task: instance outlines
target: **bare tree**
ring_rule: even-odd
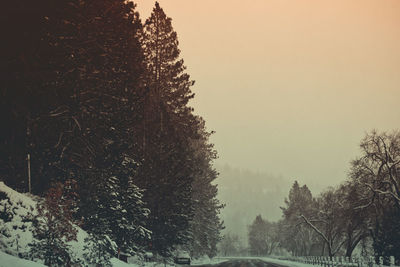
[[[350,175],[353,181],[363,187],[364,187],[366,193],[364,197],[366,201],[362,207],[366,207],[380,198],[386,198],[394,202],[395,206],[400,209],[400,131],[395,131],[389,134],[387,133],[379,133],[376,131],[372,131],[363,139],[360,145],[362,156],[352,162],[351,172]]]
[[[345,245],[346,253],[346,257],[351,257],[352,254],[357,245],[364,239],[369,236],[368,218],[368,214],[363,210],[357,208],[358,204],[360,191],[357,185],[352,183],[348,181],[348,182],[341,184],[338,190],[338,194],[340,194],[343,199],[341,216],[342,220],[342,227],[344,231]]]
[[[317,204],[315,209],[312,215],[308,217],[302,213],[300,216],[306,224],[314,230],[316,234],[320,236],[324,243],[327,247],[328,251],[328,255],[331,257],[335,256],[337,252],[341,249],[345,242],[344,237],[344,232],[341,224],[342,219],[340,215],[343,204],[343,199],[340,198],[340,196],[335,189],[331,188],[321,194],[317,199]]]
[[[373,131],[367,134],[361,142],[360,146],[362,155],[351,163],[350,175],[351,181],[357,189],[356,191],[357,201],[354,205],[354,210],[358,210],[368,216],[368,225],[371,238],[372,237],[375,254],[379,256],[384,256],[393,255],[396,257],[400,257],[400,229],[397,225],[400,217],[400,131],[397,130],[390,133]]]

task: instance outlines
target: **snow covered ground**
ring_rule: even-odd
[[[213,265],[218,264],[222,262],[228,261],[230,259],[223,257],[217,257],[210,259],[210,258],[206,256],[198,259],[192,259],[191,264],[192,265],[203,265],[207,264]]]
[[[39,263],[34,262],[18,258],[0,251],[0,267],[42,267],[46,266]]]
[[[37,215],[36,205],[40,198],[32,195],[20,193],[8,187],[2,182],[0,182],[0,267],[34,267],[45,266],[43,264],[19,258],[22,257],[27,258],[30,248],[29,244],[32,243],[34,238],[32,234],[33,229],[32,222],[33,216]],[[84,240],[89,234],[79,227],[75,226],[78,232],[76,241],[69,241],[71,249],[76,258],[83,259],[84,244]],[[139,262],[128,264],[115,258],[111,258],[112,267],[164,267],[164,263],[148,262]],[[197,260],[193,260],[193,264],[199,265],[204,264],[216,264],[222,261],[215,259],[211,260],[207,257]],[[166,267],[172,267],[172,264],[167,264]]]
[[[43,264],[23,259],[7,254],[1,251],[0,252],[0,267],[46,267]],[[115,258],[112,258],[111,261],[113,267],[139,267],[139,265],[132,264],[128,264],[119,260]],[[153,267],[151,266],[145,266],[148,267]]]
[[[40,263],[30,261],[19,258],[21,256],[27,256],[30,248],[29,244],[33,242],[32,227],[32,216],[37,215],[36,204],[39,198],[28,194],[22,194],[8,187],[2,182],[0,182],[0,267],[34,267],[45,266]],[[77,237],[77,241],[68,242],[76,258],[83,259],[84,244],[84,240],[89,234],[77,226],[75,226],[78,232]],[[164,263],[148,262],[139,262],[128,264],[112,257],[111,262],[114,267],[164,267]],[[308,267],[311,265],[284,260],[270,258],[254,257],[254,259],[260,259],[267,262],[276,263],[284,266],[293,267]],[[211,259],[204,257],[204,258],[192,260],[192,265],[202,265],[207,264],[214,265],[232,259],[236,259],[231,257],[227,258],[218,257]],[[166,264],[167,267],[172,267],[174,264]]]
[[[37,214],[36,207],[36,202],[31,197],[17,192],[8,187],[2,182],[0,182],[0,209],[1,213],[0,222],[0,251],[3,251],[13,255],[23,254],[28,252],[29,248],[28,244],[32,242],[33,238],[32,233],[32,223],[28,218]]]
[[[293,267],[308,267],[312,266],[312,265],[290,261],[263,257],[240,257],[218,258],[219,257],[211,259],[205,258],[194,260],[192,265],[199,265],[210,264],[212,265],[234,259],[257,259],[277,264],[284,266]],[[18,258],[0,251],[0,267],[44,267],[45,265],[38,263]],[[151,262],[145,263],[143,262],[139,264],[129,264],[121,261],[115,258],[111,259],[112,267],[164,267],[164,264],[160,263]],[[167,264],[166,267],[174,267],[174,265]]]
[[[23,267],[27,266],[32,267],[44,266],[42,264],[22,259],[18,256],[26,256],[30,249],[29,244],[33,242],[32,227],[32,217],[37,214],[36,205],[39,198],[35,196],[20,193],[8,187],[2,182],[0,182],[0,267]],[[77,226],[75,226],[78,232],[76,241],[72,241],[68,243],[71,247],[71,249],[77,258],[83,259],[84,244],[85,244],[84,240],[89,234]],[[111,261],[114,267],[138,266],[140,265],[127,264],[115,258],[114,257]]]

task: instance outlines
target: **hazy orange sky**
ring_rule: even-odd
[[[381,130],[399,129],[400,123],[400,0],[252,0],[248,1],[226,0],[159,0],[160,5],[173,21],[173,25],[178,34],[182,56],[188,68],[188,72],[196,82],[193,90],[197,95],[192,103],[196,112],[206,118],[208,129],[217,131],[212,140],[220,155],[219,164],[227,163],[233,166],[280,175],[288,179],[297,179],[301,182],[317,182],[323,184],[336,184],[345,179],[349,166],[349,162],[359,154],[358,145],[364,134],[374,128]],[[137,0],[138,9],[143,20],[149,16],[155,2],[148,0]]]

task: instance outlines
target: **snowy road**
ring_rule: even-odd
[[[234,259],[217,264],[198,265],[201,267],[282,267],[282,266],[275,264],[266,262],[262,260],[258,259]]]

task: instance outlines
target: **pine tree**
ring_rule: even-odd
[[[87,262],[96,266],[104,266],[108,267],[112,266],[110,260],[117,252],[117,246],[115,242],[110,239],[107,235],[97,234],[90,234],[85,240],[84,252],[84,256]]]
[[[34,5],[30,4],[15,6],[14,14],[28,11],[29,15],[26,21],[33,19],[33,23],[26,22],[28,26],[35,25],[33,32],[25,31],[28,36],[38,42],[39,51],[32,51],[30,45],[18,45],[13,54],[16,59],[22,52],[24,60],[17,60],[14,68],[10,68],[10,77],[2,88],[6,97],[3,102],[14,103],[12,91],[21,90],[17,109],[12,109],[9,104],[4,106],[7,121],[7,114],[21,114],[16,120],[16,127],[3,134],[2,143],[6,149],[2,150],[1,159],[6,167],[7,181],[25,186],[24,180],[26,171],[23,167],[26,163],[25,159],[27,152],[31,152],[33,187],[35,193],[43,193],[53,181],[64,181],[73,177],[77,182],[79,195],[86,196],[80,199],[74,218],[84,220],[84,227],[90,225],[85,219],[86,211],[97,210],[89,200],[99,198],[97,189],[106,185],[99,185],[97,179],[105,183],[108,178],[127,179],[120,175],[132,177],[132,166],[121,164],[123,157],[137,158],[137,146],[134,135],[140,98],[139,78],[144,70],[143,55],[139,41],[141,24],[132,2],[110,0],[106,1],[89,1],[65,0],[54,3],[50,1],[40,1]],[[149,211],[145,210],[137,215],[129,214],[131,222],[140,227],[146,220],[138,217]],[[125,198],[140,199],[140,190],[132,184]],[[13,173],[13,169],[22,169],[21,179]],[[10,145],[13,141],[22,148]],[[10,154],[14,151],[19,152],[14,156]],[[132,208],[131,203],[123,203]],[[134,192],[139,195],[128,196]],[[26,62],[30,70],[25,69]],[[22,133],[20,137],[14,133]],[[141,208],[144,204],[139,202]]]
[[[217,244],[221,239],[220,231],[224,228],[219,215],[220,210],[224,207],[217,198],[218,191],[217,186],[213,182],[217,178],[218,174],[212,166],[213,161],[218,157],[213,147],[209,142],[209,138],[212,133],[205,132],[205,121],[198,117],[198,129],[200,138],[193,140],[191,146],[193,150],[193,161],[197,163],[194,169],[195,177],[193,183],[193,188],[192,195],[194,211],[194,216],[191,222],[190,230],[192,234],[192,238],[189,247],[192,257],[200,257],[206,255],[211,258],[217,255]]]
[[[317,236],[309,226],[305,225],[300,216],[303,215],[308,218],[312,215],[315,208],[315,202],[313,199],[311,192],[306,185],[300,186],[297,181],[295,181],[289,193],[288,199],[285,199],[285,207],[281,207],[283,212],[285,233],[283,242],[287,250],[291,251],[295,255],[308,255],[311,249],[311,245],[316,242]]]
[[[143,83],[147,90],[144,101],[143,114],[143,141],[142,146],[143,158],[139,170],[139,186],[145,190],[145,200],[151,211],[149,219],[149,226],[152,232],[152,249],[162,255],[168,255],[173,246],[187,244],[189,240],[189,224],[193,215],[193,207],[191,198],[194,163],[191,156],[193,151],[190,147],[191,140],[196,134],[196,122],[191,109],[186,105],[193,96],[190,87],[194,83],[184,71],[183,60],[179,58],[177,35],[173,30],[171,23],[171,19],[167,17],[157,2],[150,17],[146,21],[142,41],[147,69]]]
[[[0,90],[2,90],[2,122],[11,127],[4,127],[0,133],[1,161],[3,167],[1,173],[8,184],[26,190],[26,157],[29,152],[31,156],[32,185],[34,193],[43,193],[52,182],[74,178],[81,186],[88,177],[95,179],[93,171],[97,158],[108,141],[107,136],[111,128],[127,133],[124,142],[132,144],[132,131],[126,128],[134,128],[140,91],[138,81],[143,71],[143,54],[139,41],[139,35],[141,24],[132,2],[120,1],[90,1],[68,0],[54,2],[42,0],[33,4],[28,1],[7,4],[4,10],[5,15],[1,16],[6,24],[17,22],[20,32],[10,32],[11,37],[7,39],[5,53],[8,54],[6,64],[2,66]]]
[[[276,247],[277,247],[279,243],[279,239],[278,224],[269,222],[268,220],[264,220],[259,214],[253,222],[249,227],[249,233],[248,233],[250,253],[253,255],[261,256],[262,255],[271,255]]]
[[[249,227],[249,243],[250,253],[255,256],[262,256],[267,255],[268,251],[268,247],[266,235],[267,233],[267,226],[266,222],[262,219],[261,215],[258,215],[253,222]]]
[[[194,83],[190,78],[188,74],[184,72],[186,68],[183,59],[179,59],[180,51],[178,47],[177,33],[172,28],[171,18],[167,17],[157,1],[151,15],[146,21],[143,42],[144,51],[147,68],[146,84],[150,91],[154,110],[159,114],[154,114],[159,121],[159,131],[163,132],[163,127],[165,116],[170,116],[175,115],[175,123],[179,123],[179,117],[183,115],[192,109],[187,106],[188,101],[195,96],[190,88]]]
[[[125,155],[121,155],[119,160],[109,166],[108,172],[102,171],[101,177],[95,186],[95,191],[92,195],[91,201],[92,205],[87,206],[88,210],[84,210],[87,212],[85,223],[85,228],[95,235],[105,235],[112,239],[121,251],[131,254],[135,254],[143,250],[150,236],[150,232],[146,227],[147,218],[149,211],[142,200],[142,191],[133,182],[134,173],[132,171],[136,165],[134,161]],[[113,154],[111,151],[107,150],[109,155]],[[103,159],[108,162],[107,158]]]
[[[131,254],[135,254],[139,252],[143,252],[151,236],[151,231],[147,229],[147,222],[150,211],[146,208],[146,204],[142,201],[143,195],[143,190],[141,190],[134,184],[132,176],[125,176],[121,183],[121,188],[122,204],[124,208],[124,215],[126,219],[126,226],[119,228],[117,242],[122,250]],[[127,158],[126,157],[122,163],[123,164],[136,164]]]
[[[11,126],[0,130],[0,174],[12,187],[27,190],[26,154],[30,153],[33,192],[42,194],[55,182],[64,182],[71,178],[77,182],[78,201],[73,213],[74,219],[83,221],[83,227],[94,234],[105,233],[126,251],[141,251],[148,243],[149,227],[152,231],[152,249],[166,256],[177,245],[189,244],[193,239],[194,215],[202,219],[207,228],[197,228],[197,239],[201,230],[207,229],[207,240],[201,245],[209,255],[213,255],[221,226],[218,216],[220,205],[216,199],[217,189],[210,184],[216,176],[211,164],[204,126],[187,102],[194,96],[190,88],[193,84],[179,55],[177,36],[172,27],[171,22],[157,3],[152,14],[143,27],[132,2],[120,0],[94,1],[66,0],[56,1],[40,0],[34,4],[25,0],[15,3],[8,2],[0,12],[3,24],[17,24],[21,31],[9,32],[10,38],[5,38],[5,61],[0,63],[1,75],[1,124]],[[112,226],[112,216],[121,220]],[[208,204],[195,206],[196,201],[203,201]],[[197,192],[191,189],[199,185]],[[196,163],[202,162],[201,169]]]

